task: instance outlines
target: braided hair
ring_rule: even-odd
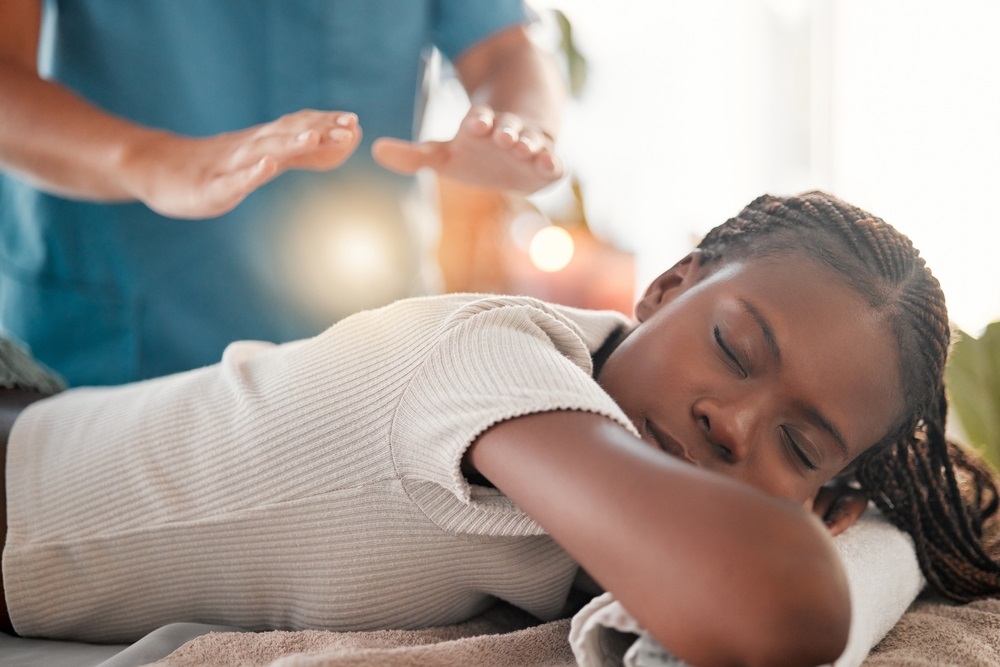
[[[710,231],[700,243],[703,264],[731,258],[768,256],[787,251],[800,251],[835,269],[876,311],[888,316],[898,348],[905,409],[885,437],[858,457],[855,475],[857,482],[891,522],[912,536],[923,575],[937,592],[959,603],[1000,594],[1000,565],[991,558],[983,541],[984,522],[998,510],[998,493],[992,474],[982,462],[945,438],[946,404],[944,374],[950,340],[950,327],[942,289],[909,239],[881,219],[825,193],[816,191],[793,197],[781,198],[767,195],[757,198],[735,217]]]

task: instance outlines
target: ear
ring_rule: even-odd
[[[832,536],[838,535],[856,523],[868,506],[868,497],[864,492],[838,477],[820,489],[815,498],[805,502],[806,507],[822,520]]]
[[[646,320],[661,307],[683,292],[702,278],[704,274],[700,250],[694,250],[669,269],[653,280],[635,306],[636,319],[641,322]]]

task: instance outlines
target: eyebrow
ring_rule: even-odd
[[[772,327],[767,319],[755,305],[744,297],[739,297],[738,300],[745,311],[759,326],[766,344],[776,364],[781,365],[781,353]],[[832,437],[843,459],[849,459],[849,449],[839,429],[815,407],[804,403],[798,403],[797,407],[806,415],[807,419],[826,432]]]

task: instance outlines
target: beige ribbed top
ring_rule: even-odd
[[[621,315],[553,306],[529,298],[451,295],[407,300],[346,319],[315,338],[278,346],[247,341],[230,345],[219,365],[116,388],[75,389],[32,405],[15,423],[8,454],[9,535],[2,558],[8,603],[16,630],[25,635],[127,643],[168,622],[189,621],[230,624],[248,628],[337,629],[407,628],[456,622],[481,611],[497,596],[545,619],[559,612],[577,567],[527,516],[496,490],[468,484],[459,470],[464,451],[489,425],[515,416],[554,409],[580,409],[604,414],[632,430],[627,418],[591,377],[591,355],[625,319]]]

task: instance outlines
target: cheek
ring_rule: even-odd
[[[683,382],[685,370],[677,361],[685,357],[685,352],[668,341],[658,341],[647,338],[630,350],[629,361],[627,367],[627,377],[621,379],[633,394],[640,394],[652,399],[661,400],[675,396],[677,386]]]
[[[743,469],[742,480],[766,494],[798,503],[811,505],[821,485],[821,481],[813,475],[805,477],[792,470],[781,462],[770,459],[762,459],[757,457]]]

